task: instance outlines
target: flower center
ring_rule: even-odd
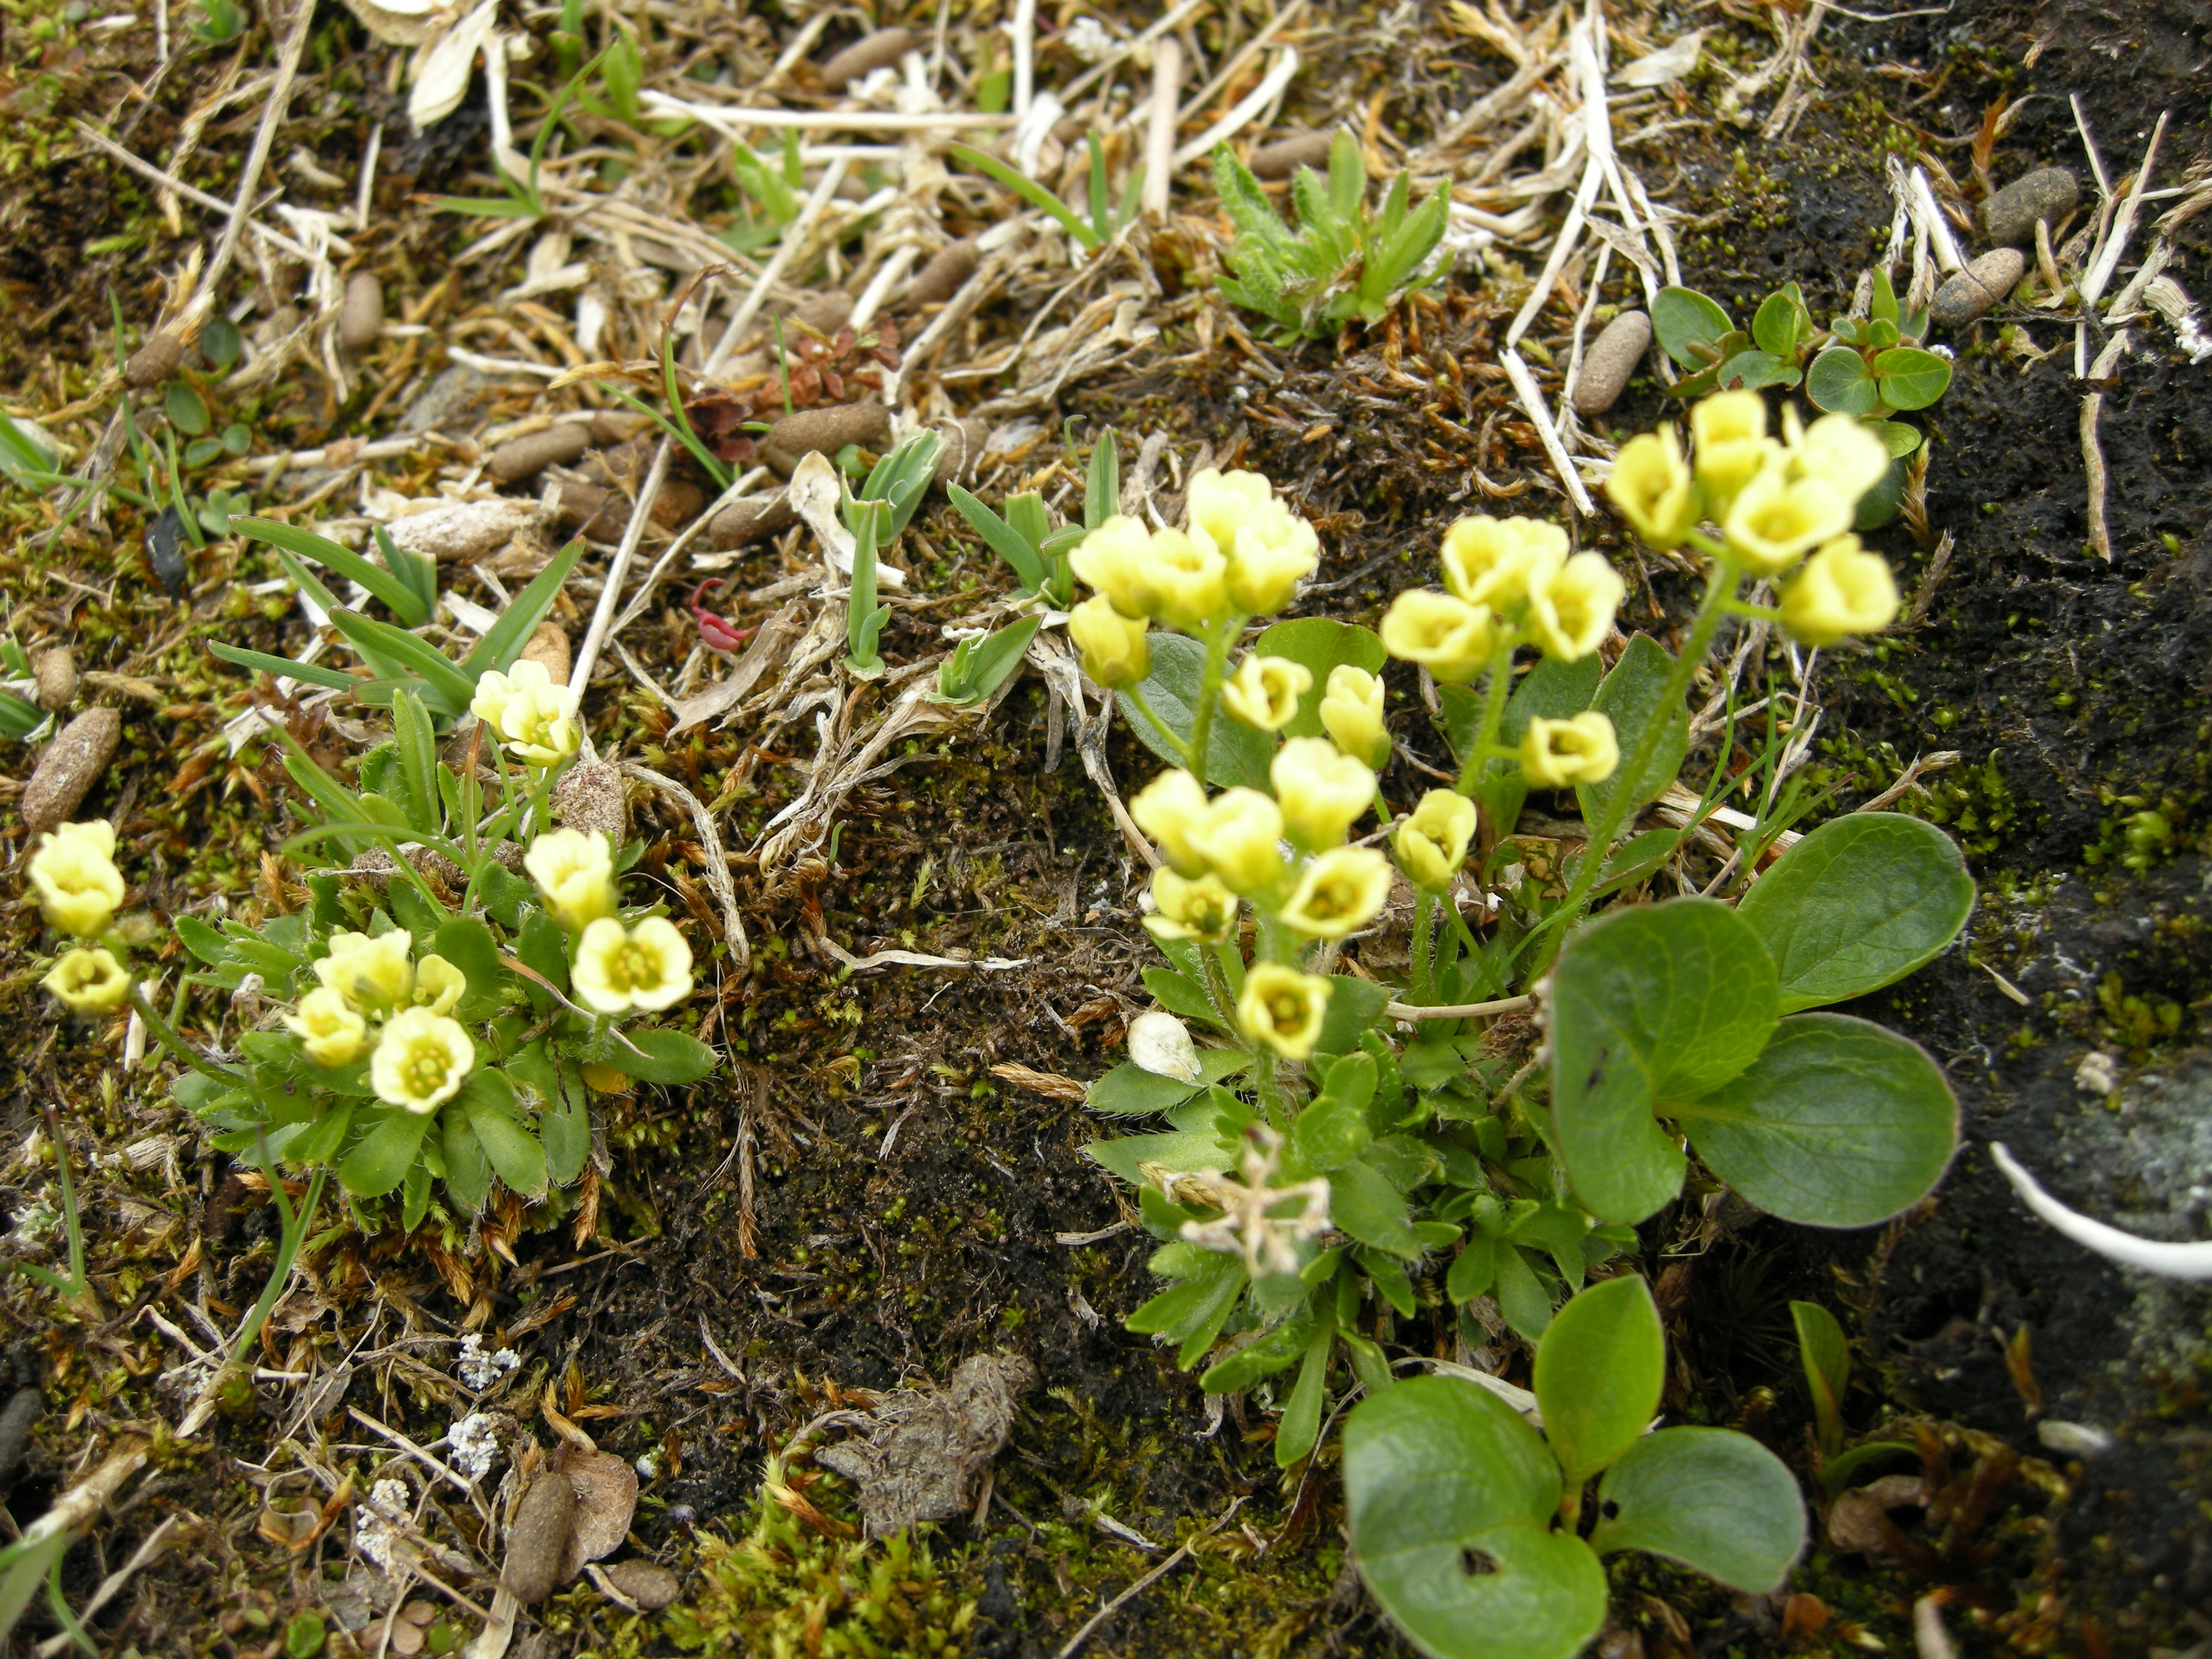
[[[661,976],[661,965],[658,952],[632,939],[614,957],[612,976],[619,986],[626,989],[649,988],[658,984]]]
[[[421,1041],[411,1047],[403,1063],[402,1072],[410,1092],[419,1097],[426,1097],[436,1091],[445,1083],[448,1056],[442,1044]]]

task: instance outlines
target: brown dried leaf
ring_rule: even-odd
[[[635,1471],[623,1458],[610,1453],[581,1451],[572,1444],[562,1446],[550,1457],[550,1468],[568,1479],[575,1497],[574,1523],[560,1577],[565,1583],[580,1571],[585,1563],[602,1559],[621,1546],[627,1536],[635,1508],[639,1483]]]

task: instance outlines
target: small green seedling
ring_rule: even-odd
[[[859,678],[873,679],[884,671],[876,644],[890,616],[889,606],[878,604],[877,570],[878,554],[903,533],[933,477],[943,443],[938,433],[924,430],[880,458],[857,493],[848,491],[840,513],[856,541],[848,604],[847,670]]]
[[[940,666],[934,701],[954,706],[969,706],[985,701],[1018,668],[1028,646],[1044,620],[1040,617],[1029,617],[981,638],[963,639]]]
[[[954,157],[983,173],[1056,220],[1086,253],[1095,252],[1113,240],[1133,218],[1145,174],[1142,164],[1132,171],[1118,203],[1110,198],[1104,153],[1099,139],[1094,133],[1087,137],[1089,160],[1087,220],[1073,210],[1042,185],[999,159],[968,145],[955,143],[949,148]]]
[[[1377,322],[1410,293],[1434,281],[1443,268],[1429,263],[1443,234],[1448,216],[1448,193],[1440,186],[1417,209],[1410,207],[1410,175],[1401,172],[1391,184],[1379,215],[1366,208],[1366,168],[1357,140],[1341,130],[1333,141],[1326,180],[1309,167],[1297,169],[1291,189],[1301,222],[1296,232],[1288,228],[1251,172],[1223,143],[1213,155],[1217,191],[1237,232],[1226,258],[1232,274],[1219,280],[1221,291],[1231,302],[1273,319],[1279,343],[1332,335],[1347,321]]]
[[[544,218],[547,210],[539,187],[541,161],[554,133],[560,129],[559,114],[572,98],[577,97],[582,82],[597,69],[606,55],[605,52],[565,82],[544,116],[527,155],[527,169],[525,179],[514,179],[494,157],[491,167],[507,193],[504,198],[468,198],[442,196],[431,198],[433,207],[469,216],[533,219]]]
[[[1801,1360],[1814,1413],[1816,1436],[1824,1458],[1832,1458],[1840,1451],[1844,1435],[1842,1407],[1850,1380],[1850,1364],[1848,1344],[1840,1325],[1831,1313],[1820,1304],[1792,1300],[1790,1307],[1799,1345]]]
[[[713,482],[718,492],[727,490],[734,477],[729,467],[706,445],[689,416],[678,387],[672,333],[663,332],[660,357],[662,389],[668,412],[665,416],[622,387],[602,380],[599,386],[625,406],[648,417],[669,439],[683,446]]]
[[[750,254],[776,242],[803,210],[804,178],[797,130],[787,128],[781,157],[763,156],[743,143],[733,146],[731,154],[732,173],[745,199],[740,207],[738,222],[720,233],[720,240],[737,252]]]
[[[1747,1595],[1775,1590],[1805,1545],[1805,1509],[1790,1472],[1759,1443],[1733,1431],[1688,1426],[1649,1430],[1665,1380],[1664,1339],[1657,1310],[1642,1279],[1624,1276],[1590,1286],[1564,1305],[1538,1347],[1534,1382],[1541,1433],[1495,1392],[1462,1376],[1425,1376],[1374,1391],[1352,1411],[1345,1427],[1344,1480],[1352,1540],[1364,1578],[1400,1628],[1437,1659],[1571,1659],[1604,1624],[1608,1596],[1602,1557],[1631,1548],[1662,1555]],[[1585,1487],[1599,1480],[1594,1522],[1584,1531]]]
[[[626,23],[616,22],[615,38],[598,59],[605,100],[579,90],[574,97],[578,106],[591,114],[664,139],[679,137],[694,125],[687,118],[653,120],[645,116],[640,95],[645,81],[643,53],[636,38]]]
[[[1026,490],[1007,499],[1003,520],[968,490],[952,484],[946,493],[957,510],[1016,573],[1023,598],[1039,598],[1063,611],[1073,602],[1073,575],[1068,561],[1084,539],[1118,510],[1119,471],[1114,434],[1109,429],[1094,447],[1086,471],[1083,525],[1052,530],[1042,493]]]

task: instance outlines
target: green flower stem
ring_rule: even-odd
[[[175,1030],[167,1019],[150,1005],[138,982],[134,980],[130,986],[127,1000],[157,1040],[186,1066],[229,1087],[243,1087],[246,1080],[243,1075],[203,1059]]]
[[[1206,992],[1217,1012],[1231,1032],[1241,1036],[1237,1018],[1236,1001],[1215,946],[1200,943],[1197,951]]]
[[[1434,926],[1438,900],[1433,893],[1423,889],[1417,898],[1410,969],[1414,989],[1423,1003],[1432,1002],[1436,994],[1433,962]]]
[[[1779,608],[1761,605],[1731,598],[1726,605],[1726,613],[1731,616],[1753,620],[1779,621],[1781,615]]]
[[[1206,635],[1206,653],[1197,702],[1194,713],[1191,737],[1187,748],[1188,769],[1202,787],[1207,784],[1206,769],[1212,727],[1225,672],[1228,653],[1234,641],[1241,635],[1246,618],[1234,615],[1216,620]]]
[[[1632,812],[1638,807],[1632,785],[1643,775],[1664,741],[1673,713],[1683,707],[1697,665],[1705,659],[1734,597],[1741,572],[1719,545],[1695,532],[1691,539],[1714,558],[1706,588],[1683,649],[1674,663],[1657,702],[1658,716],[1645,726],[1632,752],[1625,757],[1615,774],[1624,786],[1614,790],[1598,822],[1589,826],[1589,837],[1573,884],[1562,905],[1533,933],[1555,929],[1560,938],[1570,933],[1586,914],[1605,856]]]
[[[1520,641],[1517,633],[1509,630],[1502,635],[1495,648],[1486,678],[1485,702],[1475,741],[1454,787],[1457,793],[1473,797],[1489,759],[1493,757],[1510,688],[1513,654]]]
[[[319,1167],[314,1170],[301,1207],[294,1212],[283,1191],[281,1171],[274,1159],[267,1158],[264,1146],[263,1168],[270,1182],[272,1199],[278,1207],[282,1224],[276,1259],[270,1277],[258,1299],[249,1311],[232,1348],[231,1364],[244,1365],[246,1355],[288,1285],[295,1262],[319,1203],[327,1171]]]
[[[1189,746],[1172,732],[1152,709],[1142,690],[1141,682],[1123,689],[1132,706],[1164,744],[1195,775],[1198,769],[1191,764]]]

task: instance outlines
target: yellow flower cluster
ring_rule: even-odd
[[[1200,633],[1227,619],[1273,613],[1286,605],[1318,562],[1318,539],[1310,522],[1291,514],[1261,474],[1206,469],[1193,477],[1188,494],[1186,527],[1149,530],[1134,519],[1116,514],[1087,536],[1070,561],[1075,575],[1095,592],[1070,613],[1070,636],[1083,655],[1085,672],[1103,686],[1124,687],[1141,681],[1150,664],[1145,633],[1154,621],[1176,631]]]
[[[1447,592],[1410,589],[1395,599],[1380,628],[1384,645],[1393,656],[1423,665],[1440,682],[1468,682],[1480,677],[1501,647],[1526,640],[1560,660],[1577,660],[1596,650],[1611,632],[1625,586],[1603,556],[1592,552],[1570,554],[1565,532],[1549,522],[1519,517],[1498,520],[1477,514],[1456,522],[1446,533],[1440,556]]]
[[[1757,392],[1738,391],[1709,396],[1690,411],[1694,456],[1687,459],[1670,428],[1641,435],[1622,447],[1607,488],[1615,507],[1645,542],[1661,550],[1680,545],[1707,519],[1719,526],[1729,555],[1753,576],[1779,577],[1806,562],[1782,595],[1783,623],[1798,639],[1818,645],[1880,629],[1893,619],[1898,607],[1895,585],[1883,560],[1863,550],[1850,530],[1861,497],[1880,482],[1892,462],[1886,446],[1865,424],[1844,414],[1829,414],[1805,428],[1794,408],[1784,406],[1780,439],[1769,435],[1765,401]]]
[[[88,939],[105,933],[126,893],[125,884],[113,861],[115,837],[112,825],[103,819],[64,824],[42,836],[27,871],[46,921],[58,931]],[[111,1012],[127,999],[131,984],[129,975],[111,950],[100,945],[78,946],[63,954],[41,984],[74,1012]]]
[[[326,954],[312,963],[319,986],[304,994],[283,1023],[301,1040],[301,1051],[312,1063],[325,1069],[349,1066],[370,1053],[370,1087],[380,1100],[416,1114],[429,1114],[459,1091],[474,1065],[474,1042],[453,1013],[468,988],[461,969],[434,952],[413,958],[411,934],[397,927],[374,935],[343,931],[331,935]]]
[[[523,659],[508,672],[488,672],[480,677],[469,708],[506,743],[509,754],[530,767],[544,769],[555,766],[577,754],[580,743],[576,697],[566,686],[555,685],[543,663]]]

